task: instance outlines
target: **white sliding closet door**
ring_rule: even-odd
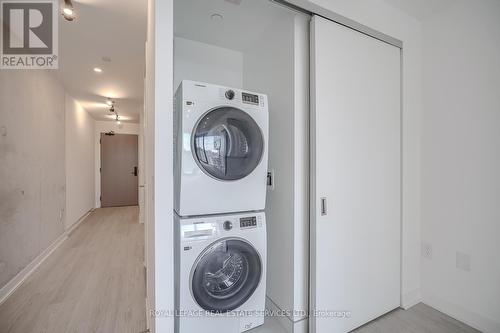
[[[311,332],[322,333],[334,333],[347,332],[399,306],[400,302],[400,243],[401,199],[400,183],[401,179],[400,80],[400,49],[351,29],[319,17],[313,17],[311,24],[311,141],[312,145],[311,168],[311,310],[331,312],[311,314]],[[340,318],[330,311],[348,311],[349,318]]]

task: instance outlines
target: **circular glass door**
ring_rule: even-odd
[[[225,239],[217,242],[212,245],[203,252],[196,263],[193,271],[191,284],[193,296],[198,304],[204,309],[212,312],[221,313],[231,311],[237,308],[246,302],[251,296],[259,284],[262,272],[262,265],[260,256],[253,246],[243,240],[237,239]]]
[[[213,177],[220,180],[237,180],[243,178],[248,175],[256,168],[260,161],[263,154],[264,144],[263,136],[259,127],[255,121],[245,112],[239,109],[232,107],[221,107],[210,111],[203,116],[198,122],[194,130],[193,137],[193,155],[198,164],[204,172]]]

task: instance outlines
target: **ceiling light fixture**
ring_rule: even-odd
[[[216,14],[213,14],[210,16],[213,21],[221,21],[223,20],[223,16],[220,14],[214,13]]]
[[[121,121],[119,119],[118,113],[116,116],[116,121],[119,126],[121,123]]]
[[[106,103],[108,106],[112,106],[114,105],[114,101],[110,98],[108,96]]]
[[[92,70],[94,70],[94,72],[98,73],[102,73],[103,70],[101,69],[102,68],[96,67]]]
[[[62,10],[62,16],[68,21],[73,21],[76,17],[76,16],[73,4],[71,0],[64,0],[64,4]]]

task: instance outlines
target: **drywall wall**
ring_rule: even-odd
[[[500,243],[498,239],[500,232],[500,178],[498,174],[500,166],[500,2],[495,0],[457,0],[455,4],[424,21],[424,112],[422,120],[422,241],[431,248],[430,258],[422,258],[422,285],[424,302],[485,332],[500,332]],[[457,269],[457,256],[460,252],[468,257],[470,269]]]
[[[182,80],[191,80],[204,82],[237,88],[242,88],[242,84],[243,54],[240,52],[208,44],[187,39],[176,37],[174,40],[174,88],[176,90]]]
[[[64,90],[51,71],[36,70],[4,70],[0,76],[0,201],[0,287],[2,287],[46,249],[64,232],[65,206],[65,101]]]
[[[269,131],[268,170],[274,170],[274,190],[267,191],[266,204],[267,233],[268,237],[267,296],[280,308],[284,310],[293,310],[293,280],[290,275],[293,270],[293,242],[294,220],[293,202],[294,198],[293,187],[293,136],[293,15],[286,15],[276,20],[274,24],[263,39],[259,40],[259,47],[251,47],[244,55],[244,88],[253,91],[267,94],[269,102]]]
[[[95,208],[101,207],[100,199],[101,191],[101,182],[100,171],[101,163],[100,134],[108,132],[113,131],[118,134],[134,134],[139,135],[140,133],[139,124],[133,123],[125,123],[117,124],[116,121],[95,121],[94,132],[94,142],[95,180]],[[141,149],[140,145],[138,149]]]
[[[281,9],[281,15],[276,15],[274,23],[259,40],[259,44],[249,48],[244,53],[244,88],[267,94],[269,102],[269,168],[274,174],[274,188],[267,191],[266,214],[268,239],[267,278],[267,297],[272,303],[270,307],[288,311],[296,310],[296,314],[282,319],[282,323],[291,333],[294,322],[303,319],[304,315],[300,315],[298,311],[308,311],[308,228],[309,224],[308,169],[308,97],[309,92],[308,61],[308,16]]]
[[[293,137],[294,141],[294,178],[293,182],[294,190],[294,215],[293,260],[294,266],[293,270],[294,310],[299,311],[309,310],[309,236],[310,216],[309,205],[310,201],[309,192],[309,158],[310,154],[309,135],[309,98],[310,94],[309,51],[309,28],[310,16],[296,15],[294,19],[293,55],[294,95]],[[294,333],[306,332],[307,323],[303,321],[295,326]],[[304,315],[294,315],[295,322]]]
[[[66,94],[65,99],[65,121],[66,125],[65,138],[66,170],[66,218],[65,224],[68,229],[94,207],[95,185],[94,177],[95,173],[94,162],[94,120],[80,104],[72,97]]]
[[[422,23],[411,17],[382,0],[373,0],[369,1],[361,0],[296,0],[296,4],[313,3],[331,11],[335,12],[386,34],[403,41],[402,66],[403,79],[402,86],[403,97],[402,124],[402,166],[402,263],[402,306],[406,308],[413,305],[421,300],[420,279],[420,145],[422,99]]]
[[[148,0],[148,20],[146,56],[146,90],[145,99],[146,111],[144,132],[145,136],[145,177],[146,215],[145,230],[146,234],[147,286],[147,319],[148,327],[152,333],[173,332],[175,317],[171,315],[174,309],[174,295],[173,248],[174,240],[173,217],[173,72],[173,0]]]

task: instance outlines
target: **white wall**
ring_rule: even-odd
[[[64,233],[65,185],[65,90],[51,71],[35,70],[2,70],[0,76],[0,261],[0,287],[4,286],[56,241]],[[5,295],[4,290],[0,290],[0,301]]]
[[[349,0],[297,0],[296,3],[313,3],[403,41],[403,112],[402,119],[403,167],[402,174],[403,194],[402,213],[403,217],[402,228],[402,307],[408,307],[421,300],[420,277],[420,146],[422,101],[422,26],[420,22],[388,4],[382,0]]]
[[[173,216],[173,78],[173,0],[148,0],[148,20],[146,58],[146,92],[145,101],[146,107],[145,132],[145,171],[146,214],[145,231],[146,237],[147,283],[147,314],[148,328],[153,332],[162,333],[173,332],[174,324],[174,317],[165,313],[174,309],[174,294],[173,249],[174,239]],[[163,311],[163,315],[152,316],[150,310]]]
[[[268,244],[267,255],[267,296],[282,310],[292,310],[294,306],[294,281],[293,277],[294,261],[294,208],[294,108],[293,59],[294,18],[285,10],[284,15],[276,18],[274,23],[259,40],[258,47],[250,47],[248,52],[244,52],[244,88],[249,90],[267,94],[269,102],[269,155],[268,170],[275,170],[274,182],[275,186],[274,190],[267,192],[266,213]]]
[[[281,16],[276,16],[274,23],[259,40],[258,46],[251,47],[244,54],[244,88],[268,94],[270,126],[269,139],[269,170],[274,170],[274,189],[267,192],[266,213],[268,238],[267,279],[267,296],[271,301],[271,309],[275,306],[282,310],[308,311],[309,228],[308,161],[309,151],[308,146],[309,106],[308,102],[309,88],[308,58],[309,48],[309,17],[283,9]],[[292,315],[288,318],[279,318],[289,332],[300,332],[297,327],[292,327],[304,317]],[[307,322],[301,321],[301,327],[306,327]]]
[[[242,79],[243,59],[243,54],[240,52],[208,44],[177,37],[174,40],[174,88],[176,90],[182,80],[193,80],[237,88],[242,88],[243,78]]]
[[[422,258],[422,285],[424,302],[485,332],[500,332],[500,240],[500,82],[500,2],[495,0],[457,0],[455,5],[424,21],[424,110],[422,126],[422,241],[432,246],[432,259]],[[456,252],[464,253],[470,257],[470,272],[456,268]]]
[[[95,173],[94,162],[94,120],[80,104],[72,97],[66,94],[65,99],[65,115],[66,129],[65,133],[66,173],[66,218],[65,224],[68,229],[94,207],[95,185],[94,177]]]
[[[141,125],[134,123],[123,123],[123,122],[119,125],[114,121],[95,121],[94,134],[94,144],[95,164],[94,168],[95,172],[95,208],[101,207],[100,197],[101,195],[101,179],[100,174],[101,160],[100,137],[101,133],[113,131],[117,134],[134,134],[139,135],[140,133],[139,126]],[[138,147],[141,149],[141,146]]]

